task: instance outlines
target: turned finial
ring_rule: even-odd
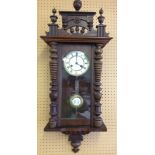
[[[57,11],[56,11],[55,7],[54,9],[52,9],[53,16],[52,14],[50,17],[53,24],[57,22],[58,17],[55,15]]]
[[[81,9],[82,5],[82,1],[80,0],[74,0],[74,1],[73,5],[76,11],[79,11]]]
[[[98,18],[99,23],[102,24],[103,24],[104,20],[103,11],[102,7],[99,11],[100,16]]]
[[[53,10],[52,8],[52,13],[55,15],[57,11],[56,11],[55,7]]]
[[[103,13],[103,11],[102,7],[99,11],[100,15],[104,14]]]

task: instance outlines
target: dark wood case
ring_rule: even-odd
[[[106,27],[103,23],[104,20],[102,8],[99,12],[101,14],[98,18],[99,23],[96,27],[96,29],[93,28],[93,19],[96,12],[80,12],[79,10],[83,3],[79,0],[74,0],[74,7],[76,11],[61,11],[59,12],[62,17],[62,28],[58,28],[58,25],[56,24],[57,18],[55,9],[52,10],[53,14],[50,16],[52,23],[48,25],[49,27],[49,32],[46,32],[46,36],[40,36],[51,48],[50,53],[51,53],[50,58],[50,70],[51,78],[50,97],[51,101],[50,108],[50,114],[51,116],[48,123],[45,128],[45,131],[59,131],[69,135],[69,139],[73,147],[73,152],[78,152],[80,144],[83,139],[82,135],[87,134],[92,131],[106,131],[107,129],[101,117],[101,105],[100,100],[102,95],[101,92],[101,83],[102,61],[102,57],[103,47],[112,39],[109,34],[105,32],[105,27]],[[64,69],[62,59],[67,53],[74,50],[83,51],[87,56],[90,62],[90,67],[86,74],[79,77],[79,82],[80,94],[84,99],[85,107],[81,107],[80,112],[81,113],[86,110],[90,113],[90,117],[86,118],[81,117],[74,119],[71,117],[74,110],[67,106],[66,101],[69,96],[74,92],[74,85],[75,77],[67,74]]]

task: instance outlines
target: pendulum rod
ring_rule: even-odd
[[[75,78],[75,93],[78,94],[79,94],[79,80],[77,75]]]
[[[75,78],[75,93],[78,94],[79,94],[79,80],[77,75]],[[77,112],[77,107],[76,110],[76,117],[78,113]]]

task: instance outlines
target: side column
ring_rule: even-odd
[[[57,117],[58,113],[57,111],[58,107],[57,103],[58,93],[58,83],[57,79],[58,75],[57,76],[58,72],[58,58],[57,49],[56,47],[57,43],[53,42],[49,45],[51,46],[50,54],[51,52],[50,57],[50,81],[51,79],[50,86],[51,86],[50,89],[50,97],[51,101],[50,108],[50,112],[51,118],[49,120],[50,127],[53,128],[57,126],[57,119],[58,121]]]
[[[94,126],[97,127],[101,127],[103,124],[102,118],[100,116],[102,112],[101,111],[101,105],[100,100],[102,96],[101,92],[99,91],[103,90],[101,88],[101,81],[102,65],[102,55],[103,51],[102,48],[102,44],[97,44],[97,46],[94,57],[94,70],[95,74],[94,89]]]

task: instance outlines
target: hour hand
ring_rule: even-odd
[[[82,65],[78,64],[78,62],[75,63],[80,66],[80,67],[85,69],[86,68]]]
[[[85,69],[86,68],[82,65],[79,65],[80,67]]]

